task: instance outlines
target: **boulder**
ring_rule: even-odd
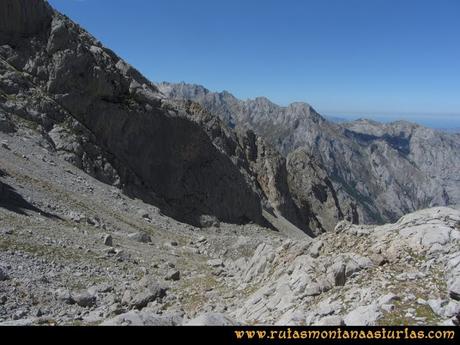
[[[166,280],[177,281],[180,279],[180,271],[176,270],[169,270],[165,277]]]
[[[373,326],[376,322],[382,315],[377,305],[375,304],[365,306],[361,306],[355,309],[350,312],[344,317],[344,321],[347,326]]]
[[[0,267],[0,281],[4,281],[9,279],[9,277],[5,271]]]
[[[113,239],[111,235],[108,234],[103,237],[103,241],[104,245],[109,246],[113,246]]]
[[[151,237],[147,234],[143,232],[138,232],[130,234],[129,233],[128,238],[131,240],[142,243],[147,243],[152,242]]]
[[[346,272],[347,266],[344,262],[340,261],[339,261],[328,268],[329,275],[331,276],[332,280],[336,286],[341,286],[345,285],[346,277]]]
[[[83,291],[76,293],[72,294],[72,299],[74,300],[76,304],[82,307],[91,307],[95,305],[96,303],[96,296],[91,294],[87,291]]]

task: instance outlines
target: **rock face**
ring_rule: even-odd
[[[19,37],[26,37],[37,33],[47,28],[51,21],[52,11],[48,4],[41,0],[2,0],[0,7],[0,40],[7,40],[10,36]]]
[[[305,212],[310,214],[309,221],[310,228],[316,229],[316,233],[327,231],[333,229],[338,222],[344,219],[353,223],[359,223],[360,219],[357,208],[357,202],[347,194],[339,187],[335,186],[333,182],[329,177],[326,169],[304,148],[300,148],[289,154],[287,161],[288,181],[290,191],[297,206]]]
[[[223,221],[238,223],[252,222],[265,223],[262,213],[262,208],[279,209],[303,229],[308,231],[308,221],[297,217],[296,206],[291,202],[285,176],[281,174],[282,181],[273,183],[273,178],[265,175],[271,173],[270,169],[256,169],[260,162],[251,162],[240,143],[246,139],[235,135],[225,124],[196,104],[167,100],[151,82],[67,18],[54,11],[43,1],[2,1],[1,16],[8,19],[1,22],[2,41],[0,45],[0,113],[4,130],[24,120],[40,130],[44,138],[63,158],[102,181],[120,187],[128,194],[159,206],[164,213],[198,226],[202,215],[209,215]],[[259,186],[259,181],[268,181]],[[254,140],[249,134],[247,140]]]
[[[340,219],[347,219],[354,222],[377,223],[396,220],[404,214],[418,209],[440,205],[454,205],[460,203],[460,191],[457,171],[460,164],[460,135],[439,132],[406,122],[399,122],[386,125],[365,120],[338,124],[327,121],[306,103],[294,103],[286,107],[281,107],[262,97],[252,100],[240,101],[227,92],[214,93],[198,85],[161,83],[157,86],[167,96],[180,99],[190,99],[199,103],[211,112],[216,114],[232,126],[242,126],[253,130],[276,148],[288,161],[287,169],[291,185],[291,193],[298,203],[306,204],[318,218],[310,217],[309,222],[319,222],[322,228],[329,228]]]

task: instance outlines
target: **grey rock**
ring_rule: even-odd
[[[69,216],[70,220],[74,221],[78,223],[85,222],[87,221],[87,217],[83,214],[77,212],[71,211],[69,214]]]
[[[171,270],[166,274],[165,279],[167,280],[178,281],[180,278],[180,271],[176,270]]]
[[[346,264],[346,277],[350,277],[351,276],[355,273],[360,271],[361,270],[366,269],[374,265],[373,264],[372,262],[369,258],[357,255],[352,255],[350,259]]]
[[[319,255],[320,251],[323,246],[323,242],[321,241],[314,241],[310,247],[309,246],[308,252],[313,258],[317,258]]]
[[[140,217],[145,219],[149,219],[151,218],[149,214],[146,210],[142,209],[141,209],[137,211],[137,213]]]
[[[376,321],[383,315],[379,311],[377,304],[371,304],[371,305],[359,307],[350,312],[344,317],[344,321],[347,326],[368,326],[375,325]]]
[[[109,246],[113,246],[113,239],[111,235],[107,234],[108,235],[104,235],[103,241],[104,245]]]
[[[189,326],[225,326],[236,325],[235,321],[228,316],[224,314],[218,313],[205,313],[199,315],[192,319],[186,322],[184,325]]]
[[[16,131],[16,127],[15,126],[6,116],[6,115],[1,112],[0,113],[0,132],[7,133],[12,133]],[[2,147],[8,150],[9,148],[8,144],[4,142],[2,142]]]
[[[223,267],[224,265],[223,261],[220,259],[212,259],[207,261],[207,264],[212,267]]]
[[[130,259],[130,254],[125,251],[120,249],[116,249],[115,252],[115,258],[119,261],[126,261]]]
[[[388,304],[395,301],[399,301],[401,298],[395,294],[391,293],[389,293],[382,296],[377,300],[377,304],[381,305]]]
[[[75,293],[72,294],[72,298],[75,302],[78,305],[82,307],[91,307],[95,305],[96,303],[96,296],[95,296],[91,294],[87,291],[83,291]]]
[[[323,290],[321,286],[319,284],[315,283],[311,283],[304,289],[303,294],[303,295],[308,296],[315,296],[320,295]]]
[[[391,304],[382,304],[380,307],[383,311],[390,312],[394,310],[395,310],[395,305]]]
[[[93,295],[95,295],[99,293],[108,293],[113,291],[114,290],[113,286],[107,283],[102,283],[88,288],[88,292]]]
[[[4,295],[0,296],[0,305],[4,305],[6,303],[7,299],[8,298]]]
[[[4,281],[9,279],[9,277],[5,271],[0,267],[0,281]]]
[[[147,243],[152,242],[151,237],[147,234],[143,232],[137,232],[128,235],[128,238],[134,241],[142,243]]]
[[[182,317],[178,314],[163,314],[159,315],[152,311],[147,308],[140,311],[131,311],[119,315],[114,318],[105,321],[100,324],[103,326],[176,326],[182,324]]]
[[[129,303],[132,308],[141,309],[145,307],[151,302],[155,301],[159,296],[158,292],[154,290],[150,290],[146,289],[142,291],[137,293],[136,293],[130,301]]]
[[[210,215],[201,215],[199,220],[200,224],[200,226],[205,228],[208,227],[219,227],[220,223],[218,219],[214,216]]]
[[[122,304],[128,305],[132,308],[141,309],[147,306],[151,302],[164,298],[166,295],[166,289],[157,282],[147,277],[143,277],[137,284],[140,290],[136,292],[129,290],[125,291],[122,300]]]
[[[341,286],[345,285],[346,277],[346,271],[347,265],[342,262],[338,262],[329,267],[328,271],[329,271],[335,285],[337,286]]]
[[[10,150],[10,147],[9,147],[7,142],[2,141],[0,144],[1,147],[7,150]]]
[[[388,263],[388,259],[382,255],[378,254],[374,254],[370,256],[370,258],[374,264],[378,266],[382,266]]]
[[[449,284],[448,288],[450,297],[453,299],[458,300],[460,300],[460,277],[457,277],[453,282]]]
[[[55,290],[54,294],[57,300],[63,302],[67,304],[71,304],[75,303],[75,301],[69,290],[62,288]]]
[[[438,299],[440,300],[428,300],[427,302],[428,304],[435,314],[442,315],[443,313],[443,308],[442,308],[446,303],[447,302],[442,300]]]
[[[121,300],[121,304],[127,306],[125,305],[129,305],[133,298],[133,291],[129,289],[124,291]]]
[[[449,301],[447,305],[444,308],[444,316],[448,317],[452,317],[458,315],[460,315],[460,303],[455,301]]]
[[[8,229],[4,229],[3,228],[2,233],[6,235],[11,235],[13,234],[13,230],[10,228],[6,228]]]

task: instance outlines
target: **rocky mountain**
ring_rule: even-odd
[[[425,175],[432,174],[433,192],[444,182],[446,196],[455,195],[455,156],[450,166],[443,161],[456,154],[457,137],[437,137],[428,130],[403,123],[384,126],[363,121],[341,126],[331,124],[305,104],[295,104],[283,109],[262,98],[244,105],[229,94],[211,96],[218,99],[214,109],[199,99],[191,100],[170,85],[152,83],[70,19],[51,8],[45,0],[1,0],[0,13],[0,325],[213,325],[296,324],[311,325],[434,324],[453,325],[460,318],[460,211],[454,208],[436,207],[407,214],[394,223],[380,226],[352,224],[371,218],[388,207],[388,193],[379,182],[370,183],[368,179],[381,172],[391,193],[407,202],[394,186],[398,182],[411,193],[408,177],[425,184]],[[415,208],[427,187],[423,184],[410,206]],[[251,121],[235,115],[240,105]],[[378,163],[374,171],[367,170],[371,158]],[[422,171],[416,164],[434,165]],[[187,92],[201,94],[193,88],[184,87]],[[437,156],[441,145],[445,155]],[[447,169],[438,174],[436,166]],[[395,202],[395,213],[402,207]],[[270,124],[276,114],[277,125]],[[434,139],[434,149],[427,143]]]
[[[288,160],[287,171],[293,184],[291,190],[296,199],[303,201],[309,200],[309,194],[324,195],[318,200],[326,200],[326,193],[330,190],[329,205],[317,202],[318,198],[310,202],[313,212],[325,220],[325,227],[331,229],[326,219],[341,220],[340,214],[347,213],[355,222],[380,223],[397,220],[402,215],[419,209],[439,205],[454,205],[460,202],[460,184],[458,172],[460,168],[460,139],[458,135],[441,132],[405,122],[382,124],[365,120],[338,124],[326,120],[307,103],[293,103],[286,107],[279,106],[262,97],[242,102],[226,91],[219,93],[212,92],[199,85],[162,83],[157,86],[163,94],[176,99],[189,99],[195,101],[233,126],[240,126],[251,129],[270,143]],[[312,169],[304,169],[313,159],[316,170],[321,169],[324,183],[319,189],[309,175]],[[330,209],[331,205],[336,205],[332,216],[321,209]]]
[[[42,146],[55,150],[68,161],[100,180],[120,188],[129,195],[140,198],[161,208],[164,213],[191,224],[199,225],[211,218],[234,223],[254,222],[285,230],[287,225],[288,231],[313,233],[316,222],[310,210],[300,209],[290,196],[284,159],[248,130],[232,131],[227,125],[195,103],[169,99],[159,92],[156,86],[72,21],[55,11],[44,1],[20,1],[6,0],[1,3],[2,16],[9,17],[2,24],[0,47],[0,124],[5,131],[15,131],[17,127],[29,126],[40,132],[43,138]]]

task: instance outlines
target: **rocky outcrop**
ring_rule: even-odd
[[[288,155],[287,164],[289,187],[296,203],[301,210],[310,214],[310,228],[316,229],[318,233],[333,229],[338,222],[344,219],[353,223],[359,223],[359,216],[356,205],[353,201],[353,198],[341,189],[337,188],[330,179],[326,170],[315,158],[304,149],[300,148]]]
[[[393,324],[396,317],[417,321],[428,322],[446,320],[447,325],[460,309],[457,293],[460,233],[456,225],[460,216],[458,211],[447,208],[431,208],[402,217],[397,223],[380,226],[364,226],[343,222],[337,226],[336,233],[326,233],[311,241],[285,241],[277,248],[261,242],[250,258],[226,262],[226,268],[232,272],[241,291],[254,290],[242,305],[233,312],[233,316],[244,323],[310,325],[330,324],[362,325]],[[386,257],[385,261],[375,259],[379,256]],[[427,320],[427,314],[432,318]]]

